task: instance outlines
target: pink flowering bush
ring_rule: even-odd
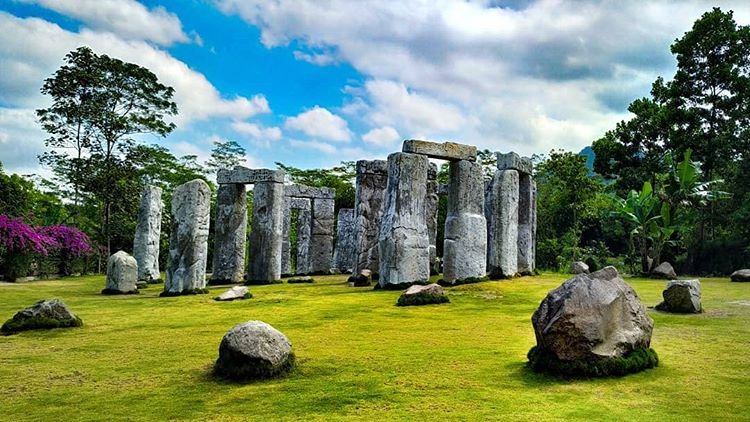
[[[89,254],[92,250],[88,236],[77,228],[61,225],[53,225],[37,228],[37,232],[46,237],[54,241],[54,245],[49,247],[50,251],[48,256],[41,260],[41,268],[42,272],[55,272],[65,275],[69,275],[74,272],[74,267],[82,267],[81,258]]]

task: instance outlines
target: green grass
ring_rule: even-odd
[[[42,298],[60,298],[86,323],[82,328],[24,332],[0,339],[0,421],[62,420],[264,420],[529,420],[750,420],[750,306],[730,302],[750,299],[750,283],[732,283],[727,279],[701,279],[705,312],[689,316],[648,311],[655,322],[652,346],[659,355],[659,367],[619,378],[569,380],[532,372],[527,366],[526,354],[535,343],[530,317],[546,293],[560,284],[567,276],[544,273],[540,276],[478,283],[445,289],[451,303],[438,306],[395,307],[400,292],[345,287],[346,276],[318,276],[314,284],[278,284],[251,287],[252,301],[214,302],[213,298],[227,287],[209,289],[211,294],[159,298],[160,288],[147,289],[139,295],[103,296],[104,277],[86,277],[0,285],[0,323]],[[290,338],[297,361],[296,370],[282,378],[243,384],[217,380],[211,373],[221,339],[230,327],[248,320],[265,320]],[[627,279],[649,307],[660,302],[664,281]]]

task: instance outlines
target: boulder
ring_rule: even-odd
[[[252,294],[250,293],[248,288],[244,286],[234,286],[218,296],[213,299],[219,301],[231,301],[237,299],[247,299],[252,298]]]
[[[358,276],[350,276],[348,280],[348,287],[366,287],[371,285],[372,279],[372,271],[368,269],[363,269]]]
[[[663,302],[657,305],[656,309],[662,311],[676,313],[699,313],[702,311],[701,302],[701,285],[699,280],[673,280],[667,283],[666,289],[663,292]]]
[[[589,273],[589,266],[584,262],[580,261],[576,261],[571,264],[570,273],[573,274],[578,274]]]
[[[673,279],[677,278],[677,275],[674,270],[672,266],[669,262],[663,262],[651,271],[651,275],[656,278]]]
[[[281,375],[289,371],[294,365],[294,356],[291,350],[291,343],[286,336],[267,323],[260,321],[249,321],[235,326],[227,332],[220,343],[219,356],[214,366],[214,371],[217,376],[233,380],[247,380],[269,378]]]
[[[115,294],[133,294],[138,293],[137,285],[138,277],[138,265],[136,259],[123,251],[119,251],[108,258],[107,264],[106,287],[101,293],[110,295]]]
[[[399,298],[397,304],[399,306],[408,306],[434,304],[446,303],[450,300],[445,296],[443,287],[433,283],[434,284],[420,285],[414,285],[408,288]]]
[[[70,311],[70,310],[63,302],[58,299],[42,300],[29,307],[18,312],[10,319],[6,321],[0,329],[0,333],[7,335],[22,331],[36,329],[45,329],[74,327],[83,326],[82,320]]]
[[[610,266],[590,274],[580,274],[566,281],[562,285],[548,293],[532,317],[537,344],[529,353],[530,366],[536,370],[553,372],[576,376],[620,375],[655,366],[658,362],[656,355],[649,347],[654,323],[647,315],[645,308],[632,288],[623,281],[615,268]]]
[[[732,282],[750,282],[750,269],[740,269],[742,270],[738,270],[731,274],[730,278]]]

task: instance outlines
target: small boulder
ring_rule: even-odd
[[[240,381],[269,378],[281,375],[292,369],[294,365],[294,355],[291,350],[291,343],[286,336],[268,324],[261,321],[249,321],[235,326],[227,332],[220,343],[219,356],[214,366],[214,373],[220,377]]]
[[[731,274],[730,278],[732,282],[750,282],[750,269],[740,269]]]
[[[368,269],[363,269],[359,275],[349,277],[348,282],[348,287],[367,287],[371,285],[372,279],[372,271]]]
[[[632,288],[623,281],[615,268],[610,266],[590,274],[580,274],[566,281],[559,287],[549,292],[531,318],[538,344],[529,352],[529,363],[534,370],[574,376],[595,376],[622,375],[655,366],[658,362],[655,352],[649,348],[654,322],[647,316],[645,308]]]
[[[213,299],[219,301],[230,301],[238,299],[248,299],[253,297],[249,290],[246,286],[234,286]]]
[[[671,279],[676,279],[677,275],[671,264],[668,262],[663,262],[651,271],[651,275],[656,278]]]
[[[42,300],[29,307],[18,312],[10,319],[4,323],[0,330],[2,334],[7,335],[22,331],[36,329],[48,329],[57,328],[78,327],[83,325],[82,320],[70,311],[68,307],[61,301],[57,299],[50,300]]]
[[[422,285],[414,285],[408,288],[398,299],[397,306],[414,306],[432,304],[448,303],[449,299],[445,295],[443,287],[438,284],[432,283],[434,284]]]
[[[701,285],[699,280],[673,280],[668,283],[663,293],[663,302],[657,305],[656,309],[662,311],[676,313],[699,313],[702,311],[701,302]]]
[[[588,273],[590,272],[589,267],[585,262],[581,261],[576,261],[571,264],[570,273],[573,274],[581,274]]]
[[[133,294],[138,293],[137,284],[137,261],[131,256],[123,251],[119,251],[108,258],[107,265],[106,288],[100,293],[109,295],[116,294]]]

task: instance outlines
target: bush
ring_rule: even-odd
[[[552,352],[533,346],[528,353],[529,365],[533,371],[569,377],[597,377],[622,376],[658,366],[658,355],[653,349],[649,348],[638,349],[623,357],[603,358],[592,360],[586,360],[566,361],[558,359]]]
[[[407,295],[401,295],[398,300],[396,306],[418,306],[431,304],[435,304],[450,303],[450,300],[444,295],[437,295],[433,294],[419,293],[421,294]]]

